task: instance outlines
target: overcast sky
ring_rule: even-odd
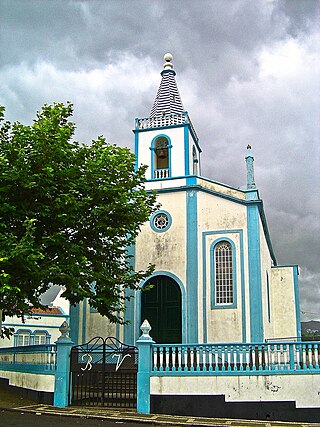
[[[74,105],[74,120],[77,126],[76,139],[87,143],[102,133],[110,142],[133,148],[134,117],[148,117],[160,82],[164,53],[171,52],[182,101],[192,120],[198,134],[203,152],[202,175],[236,187],[244,187],[246,182],[244,157],[247,143],[253,147],[255,158],[255,177],[265,208],[274,249],[279,264],[299,263],[302,320],[320,319],[320,189],[320,152],[319,148],[320,88],[319,33],[320,1],[314,0],[99,0],[82,1],[52,0],[0,0],[0,103],[6,107],[6,119],[30,124],[43,103],[72,101]]]

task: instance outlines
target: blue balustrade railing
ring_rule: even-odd
[[[270,343],[244,344],[241,343],[215,344],[201,344],[189,345],[185,344],[173,345],[152,345],[152,373],[163,373],[167,372],[176,373],[196,374],[197,372],[217,374],[258,374],[275,373],[279,372],[283,373],[312,372],[320,372],[320,343],[316,342],[274,342]]]
[[[1,348],[0,351],[0,370],[23,371],[23,372],[54,371],[56,368],[56,344],[44,344],[42,345],[36,345]]]

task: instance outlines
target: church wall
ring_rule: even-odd
[[[264,339],[272,338],[274,335],[272,318],[271,313],[273,301],[271,294],[271,259],[269,249],[267,243],[262,225],[261,220],[259,221],[260,237],[260,243],[261,265],[261,277],[262,311],[263,325]]]
[[[201,271],[199,279],[199,301],[203,300],[205,305],[199,304],[204,309],[200,309],[199,318],[201,321],[204,342],[238,342],[245,341],[246,331],[246,311],[242,309],[244,305],[245,279],[247,275],[247,267],[245,245],[246,247],[246,210],[245,206],[222,198],[199,191],[198,194],[198,214],[199,236],[201,240],[202,249],[203,253],[200,259],[199,271]],[[211,260],[212,256],[212,249],[215,242],[220,239],[225,239],[232,242],[234,245],[236,253],[235,261],[236,265],[236,303],[234,307],[224,306],[214,306],[213,299],[213,287],[212,264]]]
[[[135,253],[135,266],[136,270],[143,270],[147,268],[150,263],[155,265],[155,273],[168,273],[178,280],[186,293],[187,288],[186,243],[187,238],[186,223],[186,191],[178,191],[159,194],[157,200],[161,205],[160,210],[164,210],[170,214],[172,221],[170,228],[164,232],[157,232],[152,229],[149,221],[141,227],[141,231],[136,240]],[[136,315],[135,324],[135,340],[140,334],[139,326],[144,319],[140,319],[140,304],[141,292],[137,291],[135,299],[135,311]],[[182,310],[185,316],[187,309],[185,300],[183,298],[182,303]],[[182,335],[186,338],[186,330],[184,330]]]
[[[111,324],[109,320],[105,317],[103,317],[98,313],[92,313],[88,319],[86,327],[86,342],[92,338],[97,336],[101,336],[104,338],[111,336],[116,337],[117,333],[116,329],[118,327],[114,324]]]
[[[271,294],[273,303],[271,312],[273,324],[274,338],[288,337],[287,338],[297,337],[297,324],[295,316],[292,314],[296,313],[296,301],[294,285],[294,266],[280,266],[278,267],[273,267],[271,274]]]

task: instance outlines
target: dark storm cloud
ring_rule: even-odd
[[[148,115],[159,84],[164,52],[173,51],[178,84],[184,105],[189,112],[200,137],[203,151],[203,175],[236,186],[245,186],[245,148],[248,143],[252,145],[255,153],[256,181],[264,202],[273,243],[279,263],[300,263],[300,275],[302,310],[320,314],[320,280],[319,213],[320,209],[319,98],[319,2],[315,0],[198,0],[171,1],[122,0],[80,1],[0,0],[0,48],[0,103],[6,106],[8,119],[30,122],[43,103],[70,100],[74,102],[78,139],[88,142],[101,133],[113,142],[133,147],[132,129],[134,117]]]

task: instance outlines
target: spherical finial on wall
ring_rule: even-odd
[[[173,58],[173,55],[170,53],[166,53],[164,56],[164,60],[166,61],[164,65],[164,69],[173,69],[173,64],[171,62]]]

